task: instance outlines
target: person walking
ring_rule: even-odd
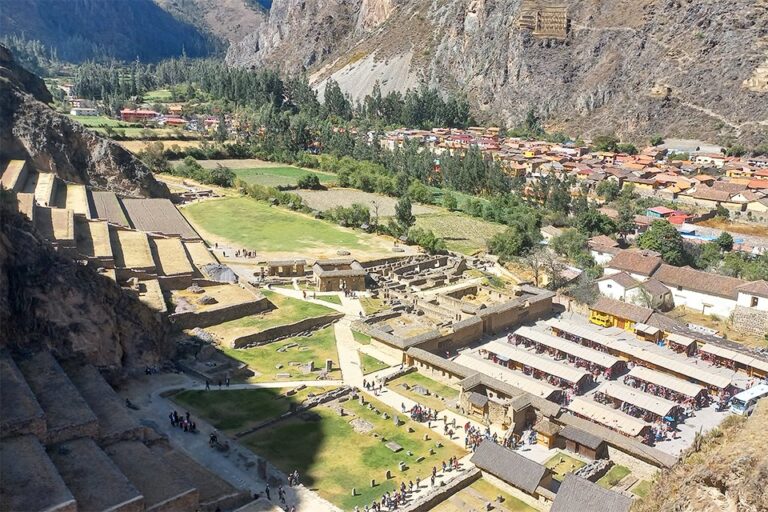
[[[269,484],[266,484],[265,490],[265,494],[267,498],[267,499],[271,501],[270,487]]]

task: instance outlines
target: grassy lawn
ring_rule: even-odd
[[[319,394],[331,388],[307,388],[290,397],[284,395],[285,390],[273,389],[256,389],[212,391],[186,390],[173,395],[172,400],[196,416],[208,419],[215,428],[228,432],[239,431],[246,429],[263,421],[277,416],[289,410],[292,403],[298,404],[307,398],[309,392]]]
[[[444,213],[417,215],[416,227],[432,230],[435,235],[444,239],[449,250],[471,255],[487,248],[487,240],[505,229],[502,225],[485,221],[462,213],[445,211]]]
[[[290,166],[272,167],[233,169],[238,178],[247,183],[273,187],[290,186],[295,186],[299,178],[308,174],[312,174],[317,176],[322,184],[328,184],[337,181],[337,176],[326,172],[312,171]]]
[[[149,102],[167,102],[171,101],[172,97],[171,91],[168,89],[158,89],[146,92],[143,96],[144,101]]]
[[[321,406],[312,410],[317,418],[293,418],[245,437],[241,441],[252,450],[286,472],[298,469],[303,484],[317,490],[319,494],[344,510],[351,510],[356,506],[362,506],[381,496],[386,491],[391,491],[403,480],[428,479],[432,467],[454,455],[460,458],[466,453],[451,442],[440,448],[435,447],[435,441],[422,441],[424,434],[434,435],[421,425],[399,415],[403,424],[396,428],[391,418],[386,420],[355,401],[349,401],[342,404],[347,415],[343,417],[329,407]],[[359,417],[373,425],[373,430],[366,433],[357,432],[349,422]],[[385,446],[382,437],[399,444],[404,449],[396,454]],[[391,416],[397,413],[379,402],[372,402],[379,411],[387,411]],[[405,461],[408,466],[405,472],[398,471],[398,461]],[[389,469],[395,478],[385,481],[385,471]],[[370,479],[376,479],[377,487],[370,488]],[[429,456],[429,447],[434,447],[435,455]],[[415,462],[418,456],[426,457],[422,462]],[[357,489],[357,496],[351,496],[352,488]],[[409,426],[414,429],[415,433],[408,433]],[[406,455],[410,450],[414,456]],[[379,438],[372,436],[375,431]]]
[[[227,240],[239,246],[258,251],[290,251],[301,252],[309,248],[333,246],[338,248],[355,249],[366,249],[370,246],[366,242],[373,239],[372,235],[361,234],[309,216],[284,210],[247,197],[239,197],[199,202],[181,210],[192,222],[210,234]]]
[[[545,463],[545,467],[552,469],[553,473],[553,478],[559,481],[562,481],[567,473],[574,471],[584,466],[585,463],[562,452],[559,452],[559,454],[555,455]]]
[[[359,351],[359,357],[362,371],[364,375],[366,375],[389,367],[389,365],[370,355]]]
[[[262,290],[262,292],[276,308],[256,315],[251,315],[209,327],[208,330],[215,335],[223,338],[227,341],[235,337],[257,332],[280,325],[290,324],[308,318],[318,317],[334,313],[335,311],[324,306],[286,296],[269,290]]]
[[[318,295],[315,299],[341,306],[341,300],[339,296],[335,295],[321,295],[323,296]]]
[[[445,402],[457,399],[459,395],[459,391],[451,387],[436,381],[417,372],[412,372],[388,382],[387,386],[397,392],[428,407],[438,410],[445,409],[449,405]],[[406,384],[411,388],[417,385],[425,388],[429,390],[431,394],[427,396],[422,395],[410,389],[406,389],[402,384]],[[444,397],[446,401],[441,400],[437,397]]]
[[[486,480],[482,478],[473,483],[468,487],[451,496],[431,510],[430,512],[464,512],[467,510],[484,510],[486,503],[495,501],[498,496],[502,496],[504,500],[499,508],[493,508],[496,510],[514,512],[536,512],[536,510],[520,500],[504,492]]]
[[[314,380],[324,367],[326,359],[331,359],[334,365],[329,377],[333,379],[341,378],[334,330],[332,326],[313,332],[309,337],[298,337],[290,338],[254,348],[236,349],[222,348],[226,354],[246,364],[258,374],[249,381],[256,382],[303,380]],[[304,369],[310,361],[314,362],[316,370],[308,374]],[[299,345],[282,351],[278,350],[294,342]],[[277,374],[287,374],[288,376],[282,375],[278,378]],[[282,368],[276,367],[282,364]]]
[[[104,116],[81,116],[67,115],[72,119],[87,127],[111,126],[112,127],[127,127],[131,125],[122,121]]]
[[[613,487],[621,481],[625,477],[631,473],[630,469],[624,466],[620,465],[614,465],[606,474],[597,481],[597,484],[604,488],[609,489]]]
[[[387,307],[382,299],[375,298],[369,297],[360,297],[360,303],[363,310],[366,315],[371,315],[379,312],[387,308]]]
[[[649,492],[653,484],[647,480],[642,480],[630,489],[630,492],[642,498],[646,496]]]
[[[356,341],[361,344],[366,345],[370,344],[371,342],[371,337],[358,331],[352,330],[352,333],[355,340]]]

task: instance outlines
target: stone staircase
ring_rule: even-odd
[[[66,512],[106,510],[124,512],[159,511],[233,510],[250,501],[250,493],[237,489],[185,455],[172,448],[164,438],[136,421],[119,397],[95,367],[71,361],[61,363],[48,351],[18,355],[0,354],[0,471],[0,493],[4,510],[45,511]]]

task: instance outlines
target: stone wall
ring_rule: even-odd
[[[739,331],[759,336],[768,333],[768,312],[737,305],[733,314],[733,328]]]
[[[465,470],[456,474],[443,486],[437,487],[435,491],[429,492],[418,499],[402,508],[403,512],[428,512],[447,500],[451,496],[468,486],[480,478],[481,474],[480,469],[474,468],[473,469]]]
[[[267,344],[282,339],[292,337],[302,332],[314,330],[330,325],[344,316],[342,313],[335,313],[319,317],[307,318],[291,324],[277,326],[255,333],[235,338],[231,341],[231,348],[242,348]]]
[[[542,512],[548,512],[551,507],[551,502],[542,498],[543,499],[538,499],[515,487],[507,483],[491,474],[486,472],[481,472],[483,479],[487,480],[490,483],[504,492],[522,501],[531,507]]]
[[[272,303],[265,297],[251,301],[229,305],[225,305],[217,308],[204,311],[195,311],[170,314],[169,318],[175,327],[179,330],[187,329],[197,327],[203,328],[240,318],[245,316],[257,314],[272,308]]]

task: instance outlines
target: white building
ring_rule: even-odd
[[[646,307],[657,309],[668,309],[672,304],[672,295],[669,289],[657,280],[652,278],[642,282],[635,279],[625,272],[620,272],[605,276],[597,281],[598,287],[601,295],[617,300]]]
[[[96,108],[80,107],[70,109],[70,115],[77,116],[97,116],[98,112]]]

